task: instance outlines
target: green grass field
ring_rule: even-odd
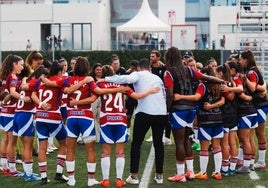
[[[261,188],[268,187],[268,171],[267,169],[255,171],[259,179],[253,180],[255,178],[251,178],[249,174],[243,175],[236,175],[228,177],[223,177],[221,181],[210,178],[206,181],[198,180],[187,181],[186,183],[178,183],[168,182],[167,179],[169,176],[174,175],[176,171],[175,160],[175,144],[169,146],[165,146],[164,180],[164,184],[158,185],[153,181],[154,173],[154,166],[151,173],[151,177],[148,186],[150,188],[166,187],[173,188],[177,187],[190,188],[232,188],[236,187],[241,188]],[[83,145],[79,145],[77,149],[76,160],[76,167],[75,171],[76,181],[76,187],[87,187],[87,175],[86,168],[85,153]],[[4,187],[12,188],[19,187],[17,188],[28,187],[40,187],[40,182],[25,182],[22,177],[10,177],[4,176],[0,174],[0,187],[6,188]],[[66,184],[57,183],[54,179],[55,172],[56,168],[56,151],[49,154],[48,157],[48,178],[52,181],[48,184],[41,187],[53,187],[57,188],[66,187]],[[141,179],[142,174],[151,148],[151,143],[144,142],[142,148],[139,179]],[[101,181],[102,177],[100,163],[101,149],[101,145],[97,143],[96,145],[97,161],[96,179]],[[116,187],[114,186],[115,176],[115,157],[113,154],[111,157],[110,179],[111,183],[111,187]],[[130,141],[126,145],[126,162],[124,176],[124,180],[129,174],[129,167]],[[211,152],[210,154],[208,172],[210,175],[214,167],[214,163]],[[195,160],[194,165],[196,173],[199,169],[199,163],[198,152],[195,152]],[[34,166],[34,172],[38,173],[37,158],[34,158],[35,161]],[[124,187],[140,187],[137,185],[130,185],[128,184]],[[22,164],[17,164],[18,170],[22,170]],[[268,156],[266,158],[266,164],[268,164],[267,160]],[[98,184],[94,187],[100,187]],[[147,133],[147,138],[149,135]]]

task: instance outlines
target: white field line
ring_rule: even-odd
[[[155,159],[154,155],[155,151],[154,150],[153,144],[152,144],[150,152],[147,160],[146,165],[144,169],[143,173],[139,186],[139,188],[148,188],[148,183],[150,182],[150,178],[152,170],[154,163],[154,157]]]
[[[254,188],[267,188],[264,186],[258,185]]]

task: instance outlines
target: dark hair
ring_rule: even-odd
[[[230,69],[228,65],[229,64],[224,64],[219,66],[218,67],[217,65],[216,70],[218,73],[221,72],[223,73],[223,80],[230,82],[231,82]]]
[[[220,90],[220,85],[217,83],[209,83],[208,86],[209,91],[210,91],[212,96],[214,100],[216,100],[220,99],[221,95]],[[215,78],[215,73],[214,69],[210,66],[206,66],[208,67],[203,67],[205,68],[201,69],[201,73],[206,74],[210,76],[214,76]]]
[[[44,60],[43,64],[45,68],[50,69],[52,65],[52,62],[48,60]]]
[[[164,57],[166,65],[166,66],[168,70],[173,69],[176,76],[181,79],[184,84],[187,78],[187,68],[182,62],[182,58],[181,53],[179,49],[175,47],[170,47],[165,53],[165,57]]]
[[[88,59],[85,57],[79,57],[78,56],[77,61],[74,68],[74,75],[81,76],[87,76],[89,73],[90,69],[90,65]]]
[[[207,61],[206,67],[207,66],[212,62],[216,62],[216,59],[213,57],[209,57]]]
[[[16,64],[20,61],[23,61],[22,57],[15,55],[9,54],[3,61],[2,66],[0,72],[0,80],[5,80],[10,73],[11,75],[11,71],[12,72],[14,67],[13,63],[17,63]]]
[[[62,59],[59,59],[59,63],[63,62],[67,62],[68,61],[64,58],[60,58]]]
[[[95,63],[92,68],[92,69],[94,72],[97,67],[102,67],[102,64],[98,63]]]
[[[110,63],[113,63],[114,60],[119,60],[119,58],[117,54],[112,54],[111,57]]]
[[[95,78],[96,76],[95,72],[95,69],[99,67],[102,67],[102,64],[98,63],[95,63],[93,66],[91,73],[90,71],[90,76],[92,76],[96,82]]]
[[[131,66],[137,67],[139,63],[139,61],[137,60],[131,60],[130,63]]]
[[[208,66],[203,68],[202,68],[200,72],[207,75],[211,75],[215,76],[216,75],[212,73],[215,71],[211,68],[213,67]]]
[[[231,61],[227,63],[230,69],[234,68],[236,72],[240,72],[240,68],[239,64],[235,63],[237,62]]]
[[[21,80],[25,77],[28,77],[31,73],[30,67],[26,64],[24,64],[23,67],[24,67],[21,72],[21,73],[17,75],[18,79]]]
[[[110,65],[104,65],[102,68],[102,76],[100,77],[105,78],[107,76],[113,76],[115,73],[115,71],[114,71],[112,66]]]
[[[48,77],[49,76],[50,78],[50,76],[54,76],[58,74],[58,72],[63,70],[63,66],[60,64],[59,63],[56,59],[55,62],[54,60],[50,69]]]
[[[78,57],[72,57],[71,60],[77,60]]]
[[[148,59],[144,58],[140,59],[140,60],[138,64],[139,67],[143,69],[149,70],[150,68],[150,63]]]
[[[40,66],[28,77],[27,82],[30,81],[34,76],[35,79],[39,79],[39,78],[42,74],[47,75],[49,74],[49,72],[47,68],[46,68],[42,65]]]
[[[153,50],[152,49],[151,54],[155,54],[157,56],[155,57],[161,58],[161,53],[157,50]]]
[[[242,57],[240,58],[247,59],[248,61],[248,63],[246,67],[245,68],[247,72],[250,68],[255,67],[257,67],[256,60],[255,60],[253,52],[250,50],[246,50],[248,51],[243,51],[240,56]]]

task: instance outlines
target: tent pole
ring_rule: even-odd
[[[116,50],[118,50],[118,31],[116,29]]]

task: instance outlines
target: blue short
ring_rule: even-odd
[[[1,121],[2,125],[2,130],[6,132],[13,132],[13,123],[14,115],[10,116],[12,117],[2,116],[1,115],[2,123]]]
[[[171,113],[170,118],[171,128],[173,129],[177,129],[187,127],[193,127],[193,123],[196,115],[196,110],[186,110],[182,111],[176,111]]]
[[[79,137],[79,136],[81,132],[82,138],[85,138],[91,136],[95,136],[95,129],[94,122],[92,118],[85,118],[81,117],[77,118],[75,117],[70,117],[72,118],[67,118],[67,128],[66,126],[68,137],[76,138]]]
[[[34,136],[35,134],[35,128],[33,123],[34,119],[34,117],[33,113],[27,112],[16,112],[14,116],[14,120],[13,124],[14,128],[13,131],[13,135],[20,136],[20,137],[25,136]]]
[[[65,139],[66,139],[67,135],[66,129],[65,128],[62,122],[55,124],[57,123],[49,123],[41,121],[36,121],[36,128],[39,141],[43,141],[48,139],[51,135],[51,137],[55,137],[58,141]]]
[[[252,115],[242,116],[244,117],[239,117],[238,122],[238,129],[242,129],[245,128],[249,129],[256,128],[258,125],[257,118],[257,114],[250,114]]]
[[[107,144],[122,143],[127,142],[128,140],[127,128],[125,124],[104,124],[106,125],[101,125],[100,130],[100,143],[109,143]]]
[[[223,130],[223,126],[218,126],[216,127],[199,127],[198,130],[198,139],[201,140],[212,140],[214,138],[223,138],[224,134]]]
[[[264,108],[257,109],[257,119],[258,123],[265,123],[266,122],[266,118],[268,111],[268,107],[262,107]]]

